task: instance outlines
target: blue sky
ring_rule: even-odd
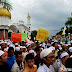
[[[67,20],[67,18],[71,16],[72,8],[72,3],[71,5],[72,1],[72,0],[9,0],[9,1],[12,5],[13,9],[11,10],[12,18],[12,22],[15,23],[19,21],[19,20],[23,20],[26,26],[27,22],[27,18],[28,12],[30,13],[31,17],[31,30],[38,30],[38,28],[44,29],[49,31],[49,36],[51,36],[55,35],[55,33],[59,31],[61,28],[62,27],[64,27],[64,25]]]

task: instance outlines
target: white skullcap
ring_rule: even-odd
[[[27,47],[31,45],[32,44],[27,44]]]
[[[29,53],[34,53],[34,50],[29,50]]]
[[[53,43],[55,42],[51,42],[51,46]]]
[[[16,47],[15,49],[16,51],[20,51],[20,47]]]
[[[40,56],[41,60],[44,56],[45,57],[53,51],[49,49],[45,49],[41,51]]]
[[[10,43],[9,47],[13,47],[15,45],[11,44]]]
[[[61,58],[62,58],[67,55],[70,55],[66,52],[65,52],[61,54],[60,57]]]
[[[51,50],[55,50],[55,47],[52,46],[48,48]]]
[[[62,47],[59,47],[60,50],[62,50]]]
[[[24,46],[20,47],[23,48],[27,48]]]
[[[72,40],[69,42],[72,43]]]
[[[42,46],[42,44],[38,45],[41,46]]]
[[[10,42],[8,42],[7,45],[10,45]]]
[[[56,40],[54,40],[54,42],[59,42]]]
[[[66,44],[67,47],[69,44]]]
[[[4,54],[4,51],[0,50],[0,56]]]
[[[18,43],[15,43],[15,45],[18,45]]]
[[[69,51],[72,52],[72,47],[69,47]]]

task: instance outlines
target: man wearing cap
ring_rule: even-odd
[[[9,72],[9,68],[7,64],[4,62],[7,62],[7,57],[5,53],[3,52],[5,51],[0,50],[0,72]]]
[[[50,49],[44,49],[40,54],[40,58],[42,59],[41,62],[41,64],[38,69],[37,72],[53,72],[55,71],[51,70],[50,65],[52,65],[54,60],[55,56]]]
[[[5,49],[7,45],[4,41],[1,45],[2,52],[3,50],[8,57],[8,54],[6,50]]]
[[[62,61],[61,67],[59,68],[59,72],[67,71],[66,70],[65,63],[68,58],[69,58],[69,54],[67,52],[63,52],[60,56],[60,57]]]

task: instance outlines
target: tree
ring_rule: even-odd
[[[35,31],[31,31],[31,39],[34,40],[34,36],[35,38],[37,34],[37,30],[33,30]]]
[[[68,19],[65,24],[66,25],[70,27],[72,26],[72,17],[68,17]]]
[[[4,4],[4,6],[7,10],[11,10],[12,8],[11,4],[6,0],[0,0],[0,4],[1,2],[3,6]]]

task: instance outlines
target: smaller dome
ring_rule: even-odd
[[[11,15],[10,11],[9,11],[5,8],[0,8],[0,16],[8,16],[11,20]]]

